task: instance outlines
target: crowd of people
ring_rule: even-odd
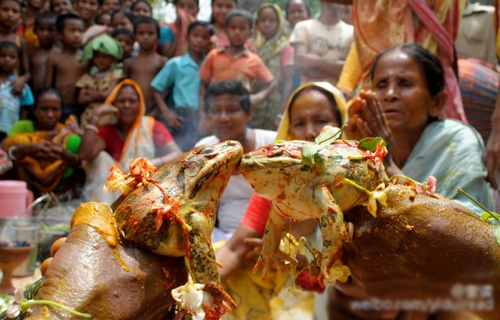
[[[177,16],[175,22],[165,23],[154,19],[151,4],[146,0],[0,0],[0,138],[3,150],[0,166],[2,178],[25,180],[35,194],[50,192],[70,195],[83,201],[94,200],[111,203],[116,195],[101,192],[111,164],[127,170],[129,161],[137,157],[147,157],[157,166],[164,165],[197,145],[229,140],[240,141],[246,153],[279,139],[314,140],[324,125],[345,126],[344,137],[357,140],[372,136],[382,136],[388,143],[389,154],[384,161],[389,174],[403,174],[422,182],[430,175],[437,178],[437,192],[458,202],[480,215],[482,210],[456,190],[461,188],[493,210],[497,157],[500,153],[500,126],[491,120],[500,116],[500,107],[494,112],[499,79],[495,56],[471,47],[477,34],[458,30],[461,18],[482,11],[463,0],[443,1],[393,1],[321,0],[321,11],[314,15],[306,0],[289,0],[283,8],[272,2],[265,2],[253,13],[238,8],[238,0],[211,0],[212,16],[209,22],[196,20],[199,9],[199,0],[174,0]],[[233,175],[221,200],[213,241],[222,240],[216,253],[221,264],[221,278],[227,281],[229,291],[242,299],[235,317],[243,320],[252,310],[262,319],[279,318],[269,297],[277,296],[286,279],[263,284],[256,280],[242,266],[264,232],[270,202],[253,194],[251,186],[238,175]],[[314,241],[316,222],[293,226],[294,234],[307,235]],[[286,319],[304,319],[298,309],[309,308],[307,295]],[[488,158],[484,154],[488,141]]]

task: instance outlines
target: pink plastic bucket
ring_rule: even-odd
[[[32,192],[27,189],[27,185],[25,181],[8,180],[0,181],[0,217],[4,218],[7,217],[26,217],[31,216],[31,211],[26,212],[27,207],[33,202],[33,196]]]

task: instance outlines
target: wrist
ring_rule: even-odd
[[[99,121],[99,116],[94,114],[88,119],[87,124],[88,124],[95,127],[95,125],[96,127]]]

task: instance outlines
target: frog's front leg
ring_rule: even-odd
[[[206,319],[219,319],[225,312],[237,307],[229,295],[224,291],[220,285],[220,279],[214,251],[210,239],[210,235],[213,224],[212,220],[202,213],[195,212],[190,214],[188,223],[191,227],[188,236],[189,246],[187,258],[189,262],[189,268],[190,274],[195,283],[204,284],[203,291],[211,297],[208,305],[204,305],[207,301],[203,300],[203,307],[206,313]]]
[[[279,248],[282,236],[283,229],[287,219],[280,214],[279,210],[273,202],[263,237],[263,246],[258,260],[253,269],[254,274],[262,265],[263,269],[263,279],[269,271],[282,270],[284,266],[284,262],[287,261],[294,263],[289,256],[280,250]]]
[[[320,217],[320,227],[323,243],[321,267],[321,272],[319,280],[322,285],[327,281],[333,283],[337,280],[345,282],[350,272],[349,268],[341,263],[340,259],[343,245],[351,240],[350,225],[344,221],[343,212],[332,195],[329,189],[326,185],[321,185],[315,192],[318,206],[322,213]]]

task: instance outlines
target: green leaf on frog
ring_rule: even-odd
[[[321,145],[329,145],[333,143],[336,139],[340,137],[341,134],[345,127],[345,125],[339,129],[335,127],[330,126],[326,126],[321,130],[325,130],[323,132],[318,135],[315,139],[315,142]]]
[[[371,137],[369,138],[365,138],[359,141],[358,146],[359,148],[373,152],[377,151],[376,150],[377,145],[382,141],[382,147],[386,147],[386,143],[384,139],[380,137]]]
[[[499,225],[496,229],[496,239],[499,246],[500,246],[500,227]]]
[[[324,146],[316,144],[308,144],[304,146],[302,150],[302,155],[301,153],[303,163],[312,167],[314,165],[315,161],[315,155],[321,150],[326,146]]]

